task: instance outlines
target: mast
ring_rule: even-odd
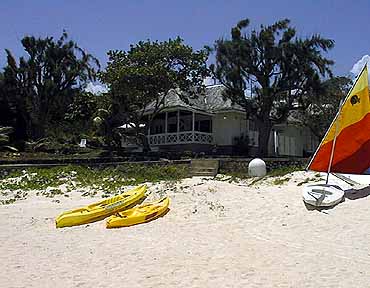
[[[343,102],[344,102],[343,99],[340,101],[338,115],[338,120],[337,118],[335,129],[334,138],[331,150],[330,160],[329,161],[327,174],[326,181],[326,186],[328,183],[329,177],[331,169],[334,153],[336,141],[338,129],[339,123],[340,122],[341,110]]]

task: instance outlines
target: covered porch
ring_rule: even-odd
[[[204,144],[213,144],[214,142],[212,130],[212,115],[193,111],[177,109],[173,111],[166,111],[159,114],[154,118],[151,125],[147,131],[149,145],[153,146],[162,145],[193,144],[191,143]]]

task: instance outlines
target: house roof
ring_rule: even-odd
[[[206,86],[204,93],[200,94],[197,98],[193,99],[189,99],[189,103],[186,103],[180,99],[179,94],[185,92],[179,92],[171,90],[165,100],[164,109],[167,109],[175,107],[180,107],[188,109],[193,109],[203,111],[209,113],[216,113],[228,111],[237,111],[244,112],[244,110],[241,106],[237,104],[233,104],[230,99],[224,100],[223,92],[226,88],[222,85],[213,85],[211,86]],[[154,108],[154,103],[147,106],[146,109],[147,113],[150,113]]]
[[[165,100],[164,111],[173,108],[185,108],[185,109],[202,111],[204,112],[213,114],[225,112],[240,112],[245,113],[245,110],[239,105],[234,103],[234,105],[230,99],[224,99],[223,94],[226,88],[221,84],[216,85],[210,85],[205,87],[205,92],[199,95],[194,99],[189,99],[189,103],[186,103],[180,99],[179,94],[185,92],[171,90]],[[300,118],[300,111],[291,111],[286,121],[282,125],[287,124],[297,124],[301,123]],[[151,114],[154,108],[154,102],[146,107],[146,114]]]

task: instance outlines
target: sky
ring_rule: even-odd
[[[59,37],[64,29],[68,32],[69,36],[83,48],[98,58],[104,68],[107,61],[106,51],[111,50],[128,50],[130,45],[142,40],[165,40],[179,36],[195,49],[200,49],[207,45],[212,45],[216,39],[229,37],[231,28],[241,19],[250,18],[252,28],[258,28],[261,24],[268,25],[280,19],[289,18],[299,37],[308,37],[316,33],[335,41],[335,46],[326,56],[335,61],[333,71],[335,75],[348,76],[351,70],[355,73],[360,69],[353,66],[358,62],[357,67],[369,60],[370,50],[370,27],[369,22],[370,0],[345,1],[341,0],[309,0],[303,1],[273,0],[269,1],[259,0],[211,0],[114,0],[72,0],[57,1],[45,0],[0,0],[0,67],[4,67],[6,59],[4,49],[8,48],[18,57],[24,55],[20,41],[24,35]]]

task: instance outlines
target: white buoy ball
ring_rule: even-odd
[[[266,175],[266,166],[265,162],[262,159],[256,158],[249,163],[248,168],[248,172],[249,176],[254,177],[262,177]]]

